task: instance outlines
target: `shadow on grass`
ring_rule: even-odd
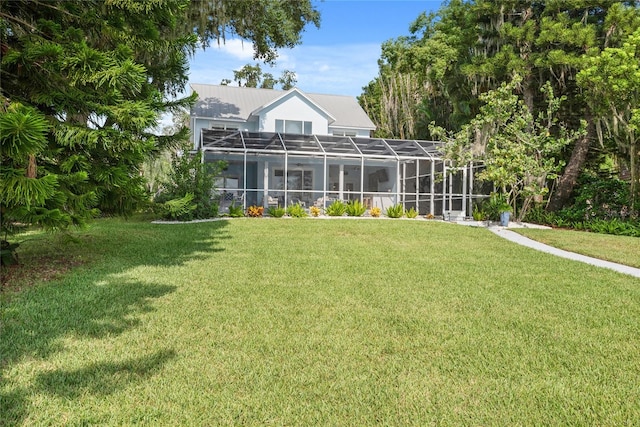
[[[21,424],[28,415],[29,396],[42,391],[71,398],[84,393],[97,394],[109,394],[158,371],[166,361],[176,355],[172,348],[159,350],[155,353],[121,362],[94,363],[78,369],[63,369],[37,374],[34,382],[28,386],[7,383],[7,375],[13,364],[26,360],[43,360],[55,353],[64,350],[64,338],[93,339],[116,336],[139,325],[143,314],[155,310],[153,301],[175,291],[177,287],[167,284],[127,279],[122,273],[140,266],[177,266],[194,259],[209,256],[220,250],[219,242],[229,236],[223,231],[227,223],[223,221],[199,225],[161,226],[131,222],[115,221],[100,224],[91,232],[78,235],[81,247],[69,250],[94,251],[98,254],[86,265],[73,271],[58,280],[26,290],[3,303],[4,309],[0,311],[0,415],[0,426]]]
[[[86,393],[94,395],[107,395],[136,382],[151,376],[161,369],[165,362],[175,357],[176,353],[172,350],[160,350],[153,354],[129,359],[121,362],[108,362],[96,363],[80,369],[72,370],[61,369],[50,372],[42,373],[37,376],[36,383],[38,387],[50,394],[56,394],[66,398],[74,398]]]

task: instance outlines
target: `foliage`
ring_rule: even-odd
[[[277,58],[277,48],[292,48],[301,43],[302,33],[308,24],[312,24],[316,27],[320,27],[320,14],[310,0],[302,0],[275,2],[271,0],[253,0],[249,1],[227,0],[213,1],[190,1],[185,11],[188,17],[184,21],[184,25],[188,31],[194,31],[204,46],[209,46],[211,41],[224,42],[225,37],[230,34],[251,42],[254,50],[254,59],[258,59],[272,64]]]
[[[284,216],[286,212],[286,208],[279,206],[273,206],[268,208],[267,212],[270,217],[280,218]]]
[[[413,206],[410,209],[405,212],[406,217],[412,219],[417,217],[418,215],[418,213]]]
[[[300,42],[300,33],[308,23],[319,25],[319,14],[309,0],[275,3],[269,0],[199,2],[184,0],[160,0],[141,2],[132,0],[20,1],[0,0],[0,95],[2,150],[0,177],[2,197],[2,220],[5,225],[16,221],[57,229],[83,223],[97,213],[129,215],[149,201],[141,166],[149,158],[184,139],[189,130],[183,126],[173,135],[157,135],[154,131],[161,115],[181,111],[192,104],[198,94],[180,98],[188,79],[188,57],[200,46],[208,46],[212,40],[223,41],[226,34],[232,33],[252,43],[256,58],[274,61],[277,48],[291,48]],[[23,125],[29,127],[29,134],[13,132]],[[201,206],[200,195],[193,191],[195,201]],[[173,198],[185,197],[184,192]]]
[[[244,217],[244,213],[242,205],[235,205],[235,201],[229,206],[228,211],[228,216],[231,217],[235,218]]]
[[[586,132],[553,156],[561,167],[556,173],[561,174],[550,196],[550,207],[556,210],[568,202],[581,170],[599,155],[598,150],[590,150],[590,145],[596,138],[595,122],[600,114],[593,114],[591,101],[600,101],[611,97],[585,97],[583,89],[576,84],[576,75],[590,63],[587,56],[597,56],[603,50],[622,47],[627,37],[640,27],[640,9],[637,1],[611,2],[539,2],[496,0],[447,1],[435,14],[420,14],[410,28],[411,35],[387,41],[382,46],[378,77],[365,87],[358,100],[377,126],[376,135],[382,137],[406,135],[407,138],[426,139],[436,138],[428,124],[432,123],[454,133],[459,131],[480,112],[482,94],[499,88],[501,84],[510,82],[515,74],[523,78],[515,89],[534,118],[548,109],[544,94],[537,90],[549,82],[553,92],[566,100],[557,113],[558,120],[568,131],[578,131],[583,128],[581,118],[587,121]],[[626,67],[614,71],[611,75],[621,75],[632,68]],[[611,119],[613,110],[609,109],[607,116]],[[610,146],[605,144],[604,148],[610,152]]]
[[[607,220],[600,220],[596,219],[587,221],[581,224],[581,228],[588,231],[605,234],[618,235],[634,237],[640,237],[640,221],[623,221],[617,218]]]
[[[311,206],[310,208],[310,212],[313,217],[317,217],[321,214],[322,210],[320,207],[315,206]]]
[[[339,200],[334,200],[325,210],[325,214],[329,216],[342,216],[346,213],[347,207],[345,203]]]
[[[386,213],[386,215],[390,218],[402,218],[405,213],[404,208],[401,204],[397,204],[387,208]]]
[[[162,183],[163,190],[155,197],[155,201],[161,203],[173,199],[182,198],[188,194],[193,194],[193,202],[197,207],[192,213],[193,219],[204,219],[218,216],[218,205],[216,201],[217,191],[214,186],[215,179],[225,166],[225,162],[202,162],[201,152],[193,153],[187,152],[188,145],[184,145],[182,149],[173,153],[171,165],[171,170],[168,174],[168,180]]]
[[[539,114],[536,120],[527,106],[515,93],[515,88],[523,82],[518,75],[508,84],[504,83],[498,88],[480,96],[483,104],[480,108],[480,113],[457,133],[447,133],[441,128],[433,126],[431,131],[445,141],[445,156],[452,160],[455,166],[463,165],[471,161],[481,161],[483,165],[482,171],[476,175],[478,179],[492,182],[508,197],[508,202],[513,206],[520,202],[519,220],[521,220],[532,205],[535,197],[546,194],[548,190],[547,181],[555,179],[563,164],[556,157],[565,146],[579,137],[584,131],[569,132],[563,125],[558,123],[557,114],[563,98],[555,98],[549,82],[542,87],[547,103],[547,109]]]
[[[301,218],[304,217],[308,216],[304,208],[298,203],[294,204],[291,204],[286,210],[287,214],[291,217]]]
[[[633,207],[629,205],[630,198],[629,194],[630,188],[626,182],[616,178],[606,178],[600,177],[592,173],[586,173],[581,176],[579,187],[575,195],[575,199],[571,207],[560,211],[559,214],[564,218],[573,221],[588,221],[594,219],[604,220],[637,218],[640,206]]]
[[[436,217],[432,214],[430,213],[424,216],[426,217],[424,218],[429,219],[433,219]]]
[[[274,89],[275,86],[279,84],[283,90],[288,90],[294,87],[297,82],[296,74],[292,71],[284,70],[280,78],[276,80],[271,73],[263,73],[262,69],[258,63],[254,65],[247,64],[240,69],[234,71],[234,80],[239,87],[248,87],[255,88],[259,87],[265,89]],[[221,82],[225,85],[231,82],[228,78]]]
[[[170,200],[162,204],[164,213],[163,217],[166,219],[184,221],[190,221],[194,219],[194,212],[197,208],[197,204],[192,203],[194,196],[192,193],[187,193],[184,197]]]
[[[621,47],[608,47],[597,55],[590,57],[586,67],[577,76],[577,82],[585,92],[586,98],[598,121],[598,129],[604,127],[608,136],[614,140],[621,155],[626,162],[630,172],[630,189],[627,204],[631,206],[640,201],[640,29],[627,38]],[[601,144],[603,143],[603,131],[598,132]]]
[[[472,215],[473,219],[476,221],[483,221],[487,219],[487,214],[484,210],[482,206],[483,202],[477,202],[473,204]]]
[[[262,217],[264,212],[264,206],[259,206],[253,205],[248,207],[247,212],[247,216],[252,217]]]
[[[16,252],[17,248],[19,247],[19,243],[15,242],[11,242],[4,240],[0,240],[0,267],[8,266],[18,263],[18,256]]]
[[[0,241],[3,265],[8,262],[16,262],[17,258],[14,253],[19,244],[14,242],[9,244],[9,238],[18,229],[28,224],[38,225],[50,229],[64,229],[71,225],[80,225],[97,213],[91,208],[96,201],[96,194],[87,187],[87,173],[82,171],[64,170],[56,170],[45,163],[41,163],[50,153],[47,138],[50,130],[50,126],[45,116],[35,109],[18,103],[9,103],[0,107],[0,196]]]
[[[360,200],[350,200],[346,205],[346,212],[348,216],[361,216],[366,212],[366,208],[362,203]]]
[[[369,212],[372,217],[380,217],[381,213],[381,208],[376,206],[370,208]]]

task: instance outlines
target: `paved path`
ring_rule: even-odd
[[[541,251],[569,259],[582,262],[596,266],[611,269],[622,273],[640,278],[640,269],[624,265],[602,260],[563,250],[535,241],[503,227],[492,226],[488,229],[499,236],[516,243]]]

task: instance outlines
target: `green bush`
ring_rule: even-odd
[[[231,217],[244,217],[244,211],[242,206],[236,206],[233,202],[229,207],[229,211],[228,215]]]
[[[411,207],[410,209],[405,212],[407,218],[415,218],[418,216],[418,212],[416,211],[414,207]]]
[[[546,225],[554,225],[557,217],[556,213],[545,211],[542,206],[535,206],[528,210],[523,220],[530,223]]]
[[[512,206],[508,202],[507,198],[504,194],[500,193],[492,193],[489,198],[484,201],[481,206],[481,209],[484,213],[487,219],[494,221],[500,221],[500,214],[503,212],[512,212],[513,210]]]
[[[608,220],[593,220],[582,223],[582,227],[586,230],[593,232],[607,234],[628,236],[635,237],[640,237],[640,222],[624,221],[615,218]]]
[[[285,208],[278,205],[277,207],[269,207],[267,211],[267,214],[271,217],[280,218],[284,216],[286,212]]]
[[[637,217],[640,206],[630,207],[630,195],[628,183],[619,179],[610,177],[604,178],[600,177],[593,173],[585,173],[580,177],[579,186],[576,190],[574,204],[570,207],[562,210],[557,214],[566,219],[574,221],[582,221],[620,219],[623,220]]]
[[[337,200],[330,205],[326,208],[325,213],[326,215],[331,216],[342,216],[346,213],[347,205],[341,201]]]
[[[298,203],[289,206],[286,211],[289,216],[292,217],[300,218],[308,216],[308,215],[302,206]]]
[[[181,150],[173,155],[170,172],[166,181],[162,183],[163,190],[155,197],[154,201],[161,204],[172,200],[184,198],[187,194],[192,194],[195,207],[191,213],[191,219],[203,219],[218,216],[218,205],[214,200],[215,193],[214,180],[220,173],[225,164],[224,162],[201,162],[201,157],[199,152],[193,155],[189,154],[190,145],[185,145]]]
[[[361,216],[366,212],[366,207],[359,201],[361,200],[354,200],[349,202],[346,206],[346,212],[348,216],[352,216],[356,217]]]
[[[483,221],[487,220],[488,216],[487,214],[482,208],[483,203],[481,202],[477,202],[473,204],[472,216],[475,221]]]
[[[164,212],[163,217],[166,219],[184,221],[189,221],[194,219],[194,212],[198,206],[194,203],[192,203],[194,197],[192,193],[188,193],[183,197],[170,200],[162,204]]]
[[[386,215],[390,218],[401,218],[404,214],[405,213],[404,208],[401,204],[397,204],[388,208],[387,207]]]

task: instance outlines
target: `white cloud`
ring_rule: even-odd
[[[219,46],[215,46],[211,49],[216,49],[222,53],[226,54],[241,60],[245,61],[249,61],[253,59],[254,50],[252,42],[248,42],[237,39],[231,39],[221,43]]]
[[[380,44],[346,44],[329,46],[309,46],[303,45],[290,49],[280,50],[275,66],[260,63],[264,72],[270,73],[277,77],[285,70],[295,71],[297,77],[297,87],[307,92],[359,96],[362,92],[362,88],[377,76],[378,72],[377,62],[380,56]],[[190,81],[196,83],[218,84],[224,79],[233,79],[233,71],[249,63],[254,64],[252,46],[246,42],[243,48],[239,40],[228,40],[226,44],[220,48],[214,47],[198,52],[191,62]]]

